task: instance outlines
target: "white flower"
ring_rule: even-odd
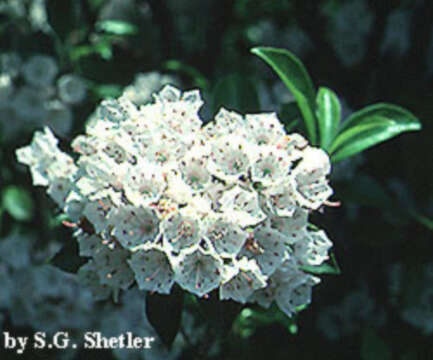
[[[238,254],[238,253],[245,243],[248,237],[248,232],[241,229],[239,225],[235,222],[229,221],[231,220],[223,215],[213,213],[215,214],[209,214],[205,219],[205,229],[204,236],[210,241],[216,252],[222,256],[232,256]]]
[[[326,176],[330,173],[331,167],[329,158],[323,150],[319,149],[308,148],[304,150],[303,158],[293,171],[293,175],[296,182],[296,198],[300,205],[316,210],[331,196],[333,192],[327,182]]]
[[[256,157],[251,166],[251,177],[254,182],[259,182],[266,187],[271,185],[280,183],[289,173],[291,165],[291,160],[285,151],[281,150],[274,146],[261,146],[257,152]]]
[[[86,95],[87,88],[84,80],[77,76],[73,74],[65,74],[60,77],[57,81],[57,85],[60,99],[66,103],[71,104],[75,104],[79,103],[83,101]]]
[[[250,191],[246,191],[237,185],[224,193],[220,200],[222,210],[228,214],[228,216],[238,223],[242,227],[253,226],[258,224],[263,221],[266,217],[260,207],[257,193]]]
[[[266,113],[262,114],[250,114],[246,115],[245,119],[248,129],[248,138],[258,145],[270,145],[277,144],[283,138],[285,134],[283,125],[279,121],[275,113]]]
[[[175,262],[174,268],[176,280],[181,287],[199,296],[203,296],[219,286],[221,278],[221,273],[223,264],[222,261],[211,252],[206,252],[200,248],[196,249],[192,248],[181,252]]]
[[[318,231],[314,232],[313,231],[305,233],[305,238],[297,240],[294,246],[294,255],[302,265],[319,265],[325,261],[329,258],[328,251],[332,245],[331,241],[329,240],[324,231]]]
[[[169,84],[176,85],[178,80],[168,75],[160,74],[156,72],[150,72],[148,73],[141,73],[136,75],[134,81],[132,85],[126,87],[123,92],[122,96],[126,98],[138,106],[148,103],[152,100],[152,94],[158,91],[165,85]]]
[[[272,274],[289,255],[286,246],[286,240],[284,236],[275,230],[265,225],[263,225],[256,228],[252,234],[251,238],[247,241],[241,254],[256,260],[263,274],[268,276]]]
[[[56,62],[52,57],[44,55],[35,55],[30,58],[27,61],[23,66],[22,72],[24,77],[28,84],[37,87],[42,87],[47,86],[52,84],[58,72],[58,68]]]
[[[226,135],[212,142],[212,151],[210,156],[212,161],[209,162],[208,168],[211,173],[222,180],[230,182],[235,182],[242,176],[246,176],[251,163],[251,156],[254,152],[250,144],[243,138],[236,135]]]
[[[208,137],[213,138],[218,138],[225,135],[234,134],[242,136],[246,136],[246,125],[245,121],[240,114],[221,108],[218,113],[217,113],[213,122],[209,122],[204,128],[205,133]]]
[[[193,212],[184,209],[163,220],[162,224],[162,229],[164,236],[165,247],[178,251],[185,249],[190,248],[199,243],[201,239],[202,233],[201,223],[199,217]]]
[[[77,169],[72,160],[69,156],[59,150],[57,146],[58,141],[49,129],[45,127],[44,133],[37,131],[35,134],[31,145],[17,150],[16,153],[18,161],[29,166],[31,170],[34,185],[40,185],[47,186],[51,181],[60,177],[73,176]]]
[[[278,288],[276,295],[276,302],[279,307],[286,315],[290,316],[297,311],[297,308],[304,305],[308,305],[311,301],[312,286],[313,286],[319,282],[318,278],[311,275],[302,274],[297,277],[294,281],[284,283],[283,285]]]
[[[129,255],[129,251],[119,248],[112,249],[106,246],[93,256],[95,266],[99,277],[100,284],[105,284],[112,288],[119,288],[125,290],[134,282],[134,275],[127,262]]]
[[[75,235],[77,239],[79,246],[79,252],[80,256],[88,257],[92,257],[96,255],[104,246],[104,240],[99,236],[95,234],[89,234],[81,231]]]
[[[253,292],[258,289],[266,287],[266,277],[262,275],[261,271],[254,260],[249,260],[246,258],[242,258],[238,263],[238,273],[228,281],[222,284],[220,288],[220,300],[231,299],[243,303],[245,303]]]
[[[160,198],[165,187],[165,183],[163,173],[160,167],[141,158],[136,165],[129,166],[127,171],[124,175],[124,179],[123,179],[125,195],[131,203],[137,206],[147,206],[157,202]]]
[[[149,242],[153,242],[156,238],[159,232],[159,220],[152,208],[147,207],[136,207],[127,205],[121,208],[110,211],[109,218],[109,222],[113,225],[112,235],[117,238],[124,248],[128,249],[132,249],[140,245],[143,245]]]
[[[171,288],[174,283],[174,273],[166,253],[158,246],[150,245],[152,246],[145,246],[136,251],[128,262],[134,272],[137,283],[140,289],[149,291],[153,291],[165,294],[170,293]]]

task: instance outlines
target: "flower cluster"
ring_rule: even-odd
[[[98,298],[105,298],[113,291],[130,287],[135,281],[141,290],[168,294],[175,283],[200,297],[218,288],[220,299],[232,299],[239,302],[256,302],[267,307],[274,301],[289,316],[300,306],[310,302],[312,286],[319,282],[318,278],[303,271],[303,266],[316,266],[328,259],[328,251],[332,244],[323,231],[311,231],[308,225],[309,212],[320,208],[332,193],[327,180],[330,169],[329,157],[322,150],[310,147],[304,138],[297,134],[287,135],[274,113],[242,115],[224,109],[220,110],[213,121],[204,126],[198,113],[203,102],[197,90],[182,92],[168,84],[155,97],[155,102],[138,107],[124,97],[102,102],[97,114],[87,126],[86,134],[73,139],[72,148],[79,156],[76,162],[58,148],[58,142],[49,129],[36,133],[31,145],[17,150],[18,161],[30,166],[34,184],[48,187],[48,193],[76,226],[75,236],[79,242],[80,255],[91,258],[79,271],[79,276],[91,287]]]
[[[57,78],[59,68],[54,58],[46,55],[33,55],[24,62],[17,53],[3,53],[0,58],[0,109],[3,115],[0,124],[4,139],[13,138],[24,130],[34,129],[43,126],[50,126],[56,134],[64,136],[69,132],[72,126],[73,115],[71,107],[83,101],[86,95],[86,85],[83,79],[73,74],[64,74]]]

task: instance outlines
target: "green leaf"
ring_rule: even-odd
[[[119,97],[122,93],[122,88],[120,85],[114,84],[98,84],[100,85],[95,85],[91,87],[92,90],[98,99],[115,98]]]
[[[268,47],[255,47],[250,51],[264,60],[274,70],[291,92],[296,100],[303,116],[310,142],[316,146],[316,125],[315,110],[315,90],[311,79],[307,71],[300,60],[294,55],[287,50]]]
[[[269,309],[265,309],[257,307],[249,306],[245,308],[240,312],[233,325],[234,332],[244,339],[252,336],[256,332],[259,327],[272,325],[273,324],[278,323],[285,327],[291,335],[297,334],[296,316],[289,317],[285,314],[274,304]],[[303,310],[306,306],[300,306],[296,312]]]
[[[318,120],[320,139],[320,145],[322,149],[327,150],[331,144],[334,138],[337,134],[338,128],[341,118],[341,106],[337,95],[332,90],[322,87],[319,89],[316,101],[317,103],[317,108],[316,115]]]
[[[96,23],[96,30],[99,31],[104,32],[115,35],[133,35],[137,34],[138,30],[137,26],[128,22],[123,21],[119,20],[104,20]]]
[[[71,48],[69,56],[72,61],[76,61],[94,54],[98,54],[102,58],[105,60],[110,60],[113,54],[112,45],[112,39],[106,38],[102,38],[98,41],[91,45],[86,45],[76,46]]]
[[[218,111],[221,106],[233,110],[240,112],[255,112],[259,110],[259,100],[254,82],[244,75],[238,74],[231,74],[220,79],[216,84],[212,92],[212,108],[214,113]]]
[[[400,107],[390,104],[380,103],[365,108],[351,115],[340,129],[339,134],[335,139],[330,148],[332,162],[337,162],[354,155],[370,147],[408,131],[413,131],[421,129],[421,125],[418,119],[410,112]]]
[[[57,267],[62,270],[66,272],[72,273],[76,273],[80,267],[86,263],[86,259],[79,256],[79,252],[78,243],[75,239],[69,238],[63,246],[49,261],[50,264]]]
[[[388,360],[392,358],[392,353],[388,346],[378,335],[374,330],[367,328],[363,331],[362,341],[360,354],[362,360]]]
[[[341,270],[336,260],[335,256],[332,252],[330,255],[330,263],[324,263],[318,266],[305,265],[300,267],[303,271],[313,274],[320,275],[326,274],[335,275],[339,275],[341,274]]]
[[[175,285],[169,295],[164,295],[156,293],[152,294],[148,292],[146,296],[146,315],[148,320],[160,337],[163,343],[169,348],[170,348],[180,328],[184,294],[181,288]]]
[[[31,219],[33,215],[34,211],[34,206],[33,201],[28,191],[22,187],[14,186],[9,186],[3,190],[2,199],[2,207],[14,218],[19,221],[27,221]]]

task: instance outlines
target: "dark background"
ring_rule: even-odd
[[[104,95],[100,85],[113,85],[112,94],[132,82],[136,73],[156,70],[178,76],[185,88],[201,87],[208,104],[202,115],[209,119],[220,104],[241,111],[279,111],[283,103],[283,87],[275,94],[272,89],[280,81],[263,62],[249,52],[253,46],[275,46],[289,49],[302,59],[316,86],[328,86],[344,100],[346,113],[377,102],[395,103],[409,110],[420,119],[423,128],[420,132],[405,134],[365,152],[358,164],[349,158],[341,171],[348,176],[331,177],[335,200],[341,200],[342,207],[328,208],[314,218],[314,222],[326,229],[342,272],[340,276],[324,276],[322,283],[314,289],[312,306],[301,312],[297,320],[298,334],[292,334],[280,323],[262,326],[249,338],[232,336],[230,347],[215,357],[238,359],[286,358],[309,359],[383,359],[433,359],[433,338],[422,326],[407,322],[400,314],[409,307],[422,309],[424,321],[433,321],[433,297],[429,306],[420,305],[419,294],[414,288],[428,289],[433,287],[433,281],[424,274],[424,264],[433,263],[432,230],[408,214],[411,210],[428,218],[433,218],[433,166],[431,145],[433,104],[433,4],[429,1],[346,1],[220,0],[216,1],[172,0],[125,1],[121,7],[121,1],[46,0],[48,18],[55,34],[32,29],[26,17],[14,18],[5,12],[1,14],[0,51],[16,51],[24,58],[34,53],[49,54],[58,60],[62,72],[73,72],[92,82],[86,101],[74,110],[74,128],[71,134],[63,139],[65,143],[82,131],[87,118]],[[53,210],[42,189],[33,189],[28,174],[18,171],[12,150],[29,142],[32,134],[24,129],[17,139],[2,139],[2,185],[19,184],[28,189],[37,205]],[[138,32],[131,36],[118,36],[109,41],[111,56],[105,58],[96,52],[72,59],[68,50],[83,46],[94,46],[101,38],[94,24],[104,16],[127,21],[137,26]],[[7,214],[3,215],[1,232],[4,237],[16,224],[42,238],[57,236],[61,239],[70,235],[66,229],[49,230],[40,226],[46,222],[42,211],[37,211],[30,221],[21,223]],[[351,311],[331,324],[340,330],[338,338],[331,340],[325,335],[332,330],[318,326],[320,315],[332,305],[343,312],[343,304],[352,302]],[[398,294],[391,294],[389,274],[392,264],[398,264],[403,269]],[[365,298],[350,298],[350,294],[361,288],[366,289],[373,308],[364,316]],[[239,100],[223,98],[224,86],[229,86]],[[388,23],[395,12],[400,14],[392,28]],[[110,12],[110,6],[127,10]],[[12,326],[5,310],[6,326]],[[182,358],[189,359],[191,355],[187,349]],[[266,93],[271,94],[271,101],[265,101]],[[386,319],[378,322],[373,319],[381,316]],[[226,79],[235,74],[235,82]]]

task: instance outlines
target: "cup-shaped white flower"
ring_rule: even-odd
[[[319,208],[332,194],[333,192],[328,183],[326,177],[330,172],[331,167],[329,157],[323,150],[314,148],[308,148],[303,151],[303,157],[298,166],[294,169],[292,173],[296,183],[296,198],[300,205],[315,210]]]
[[[200,242],[202,234],[202,226],[200,218],[192,211],[190,211],[186,208],[174,213],[170,216],[164,219],[161,225],[164,238],[164,245],[169,249],[176,251],[178,251],[192,247]]]
[[[127,262],[130,252],[119,247],[111,248],[106,246],[97,252],[93,258],[94,262],[101,284],[105,284],[113,288],[127,289],[134,281],[134,275]]]
[[[285,151],[277,149],[275,146],[267,145],[269,146],[260,146],[257,150],[256,157],[251,166],[251,177],[254,182],[259,182],[261,185],[266,187],[275,184],[281,183],[289,173],[291,162],[290,158]]]
[[[312,291],[312,287],[318,283],[320,279],[311,275],[306,274],[298,275],[298,278],[293,280],[293,282],[288,281],[281,284],[277,291],[275,298],[276,303],[279,307],[286,315],[291,316],[298,311],[299,307],[310,304],[311,300]]]
[[[16,153],[18,161],[29,166],[31,171],[34,185],[40,185],[47,186],[52,179],[65,176],[65,174],[70,174],[76,172],[76,168],[71,157],[60,151],[57,145],[58,141],[50,130],[46,127],[43,132],[39,131],[35,132],[32,142],[29,146],[24,147],[17,150]]]
[[[96,255],[101,249],[105,247],[103,238],[96,234],[89,234],[80,230],[75,236],[78,242],[79,248],[79,255],[86,257],[92,257]]]
[[[228,281],[221,285],[219,294],[221,300],[230,299],[238,302],[245,303],[254,291],[258,289],[266,287],[266,277],[261,272],[255,260],[249,260],[245,257],[237,262],[238,269],[238,273]]]
[[[87,88],[85,83],[83,79],[76,75],[72,74],[65,74],[58,79],[57,83],[59,95],[60,99],[65,102],[71,104],[75,104],[79,103],[85,99]]]
[[[211,159],[208,164],[209,171],[214,175],[219,178],[229,182],[237,182],[240,176],[246,176],[251,163],[251,157],[254,153],[254,147],[243,138],[237,135],[228,135],[221,137],[212,142],[212,148],[210,157]]]
[[[211,175],[207,168],[207,164],[209,159],[210,150],[208,146],[204,144],[193,146],[179,161],[179,168],[181,172],[183,180],[192,188],[196,190],[202,189],[210,183],[211,179]]]
[[[236,222],[242,227],[253,226],[258,224],[264,220],[266,216],[259,206],[258,196],[256,192],[244,190],[239,186],[237,185],[224,193],[220,200],[221,206],[221,210],[225,212],[232,220]]]
[[[177,100],[172,101],[167,99],[175,89],[174,87],[167,85],[162,89],[160,93],[156,98],[157,103],[154,106],[160,105],[161,111],[160,117],[163,119],[163,126],[169,129],[174,134],[181,138],[188,138],[192,135],[198,133],[202,124],[198,111],[203,103],[201,99],[200,94],[196,91],[185,92],[181,98],[176,96]]]
[[[265,203],[270,212],[277,216],[284,217],[292,217],[294,213],[299,207],[296,201],[295,193],[295,189],[296,185],[293,178],[290,176],[284,178],[281,182],[274,184],[263,190],[262,193],[265,197],[260,200]]]
[[[151,291],[169,295],[172,286],[174,283],[174,273],[166,253],[159,246],[151,245],[149,246],[144,246],[132,254],[131,258],[128,262],[135,275],[138,286],[141,290]]]
[[[136,206],[145,205],[149,205],[158,201],[162,194],[165,187],[165,182],[161,167],[151,163],[143,159],[139,159],[136,165],[129,166],[122,179],[125,195],[130,202]]]
[[[286,233],[287,234],[295,231],[299,231],[307,226],[308,222],[308,216],[309,214],[307,210],[297,207],[291,216],[274,216],[270,215],[268,218],[270,222],[270,226],[275,229],[282,233]]]
[[[199,246],[182,251],[173,262],[176,282],[183,288],[188,291],[199,296],[203,296],[218,287],[220,283],[223,264],[222,260],[214,253],[202,250]]]
[[[249,235],[247,231],[241,229],[239,225],[231,221],[225,216],[220,214],[212,213],[207,216],[204,221],[204,229],[205,227],[204,235],[210,242],[217,253],[222,256],[236,256],[245,243]]]
[[[320,265],[329,258],[328,251],[332,246],[332,243],[327,236],[325,232],[322,230],[320,231],[311,231],[306,233],[304,238],[296,243],[294,247],[294,255],[302,265]]]
[[[112,209],[115,211],[115,202],[119,203],[120,198],[118,193],[109,190],[107,191],[101,191],[98,195],[98,199],[93,200],[86,203],[83,208],[82,213],[86,218],[93,226],[96,232],[99,233],[103,232],[110,224],[108,220],[108,215]],[[118,196],[117,201],[113,201],[113,197]]]
[[[112,233],[125,249],[131,249],[144,244],[155,241],[159,233],[159,220],[153,208],[147,207],[137,207],[130,205],[128,205],[121,208],[114,209],[110,212],[108,221],[113,227]]]
[[[204,127],[204,131],[207,137],[212,138],[218,138],[227,135],[232,134],[239,135],[243,137],[247,137],[247,127],[245,121],[241,115],[233,111],[226,110],[225,108],[221,108],[215,116],[214,121],[210,122]]]
[[[254,229],[240,254],[256,260],[263,274],[268,276],[271,275],[288,256],[288,250],[286,246],[286,239],[284,235],[264,224],[259,226]]]
[[[52,57],[44,55],[34,55],[23,65],[22,72],[26,81],[31,85],[37,87],[43,87],[52,84],[58,72],[58,67],[55,61]]]
[[[281,141],[285,134],[284,127],[279,121],[275,113],[264,113],[262,114],[247,114],[245,117],[245,121],[247,125],[248,129],[248,139],[254,143],[258,145],[274,145]]]

